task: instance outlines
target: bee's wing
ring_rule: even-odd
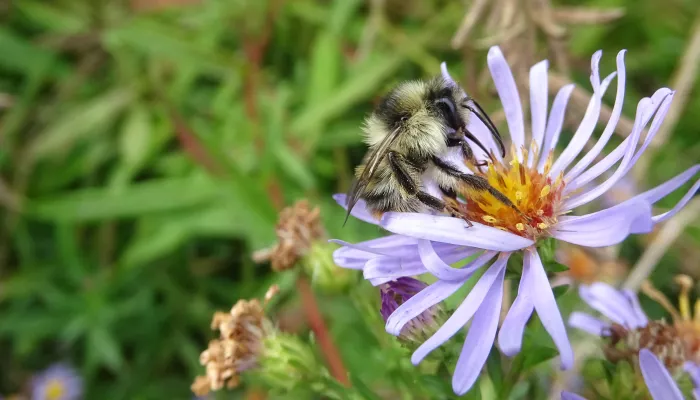
[[[391,146],[399,136],[401,131],[400,128],[397,128],[385,137],[375,149],[373,149],[369,156],[362,172],[358,178],[354,180],[347,197],[347,212],[344,224],[347,220],[351,212],[351,211],[359,200],[361,191],[367,184],[373,176],[382,160],[383,160],[391,148]]]

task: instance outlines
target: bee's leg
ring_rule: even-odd
[[[473,151],[467,142],[463,139],[451,138],[447,138],[447,147],[455,147],[460,146],[464,158],[479,168],[488,165],[488,163],[484,161],[478,163],[473,152]]]
[[[513,209],[521,215],[524,215],[507,197],[490,185],[486,179],[480,176],[469,174],[464,174],[449,163],[437,157],[433,157],[433,162],[436,167],[446,174],[458,179],[468,186],[478,191],[487,191],[503,204]]]
[[[416,196],[417,199],[427,206],[437,211],[442,212],[446,211],[446,206],[443,201],[423,191],[419,190],[418,186],[412,178],[407,170],[410,166],[410,164],[403,155],[394,151],[390,151],[388,154],[389,163],[393,173],[399,184],[411,195]]]

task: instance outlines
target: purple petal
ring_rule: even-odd
[[[418,253],[423,264],[428,271],[440,280],[461,281],[469,277],[473,272],[473,270],[465,269],[460,269],[454,268],[447,264],[435,251],[430,241],[426,240],[418,240]],[[478,259],[484,258],[482,265],[495,256],[496,252],[487,252]],[[470,249],[466,257],[474,254],[479,250],[475,249]]]
[[[638,319],[633,305],[628,303],[626,299],[621,300],[618,296],[608,297],[609,291],[601,290],[594,291],[591,286],[583,285],[579,287],[579,295],[590,307],[596,310],[612,321],[631,329],[644,326]],[[597,283],[597,285],[607,285],[602,283]],[[613,291],[615,289],[609,288]]]
[[[442,78],[447,82],[449,86],[457,86],[457,84],[454,80],[449,73],[447,66],[445,62],[442,62],[440,66]]]
[[[686,373],[688,373],[693,383],[694,387],[700,387],[700,365],[693,362],[687,361],[689,362],[685,362],[683,367]]]
[[[569,392],[563,391],[561,394],[561,400],[586,400],[585,398],[576,394]]]
[[[621,290],[621,294],[626,298],[630,305],[633,313],[636,319],[636,327],[642,327],[648,325],[648,319],[641,306],[638,299],[637,294],[628,289]]]
[[[531,268],[533,293],[533,302],[538,315],[545,329],[552,338],[560,354],[561,364],[562,369],[569,369],[573,364],[574,360],[573,351],[567,335],[566,329],[540,258],[536,250],[529,250],[524,252],[525,260],[525,264],[530,266],[526,268]]]
[[[565,113],[568,102],[575,85],[573,83],[562,87],[558,92],[554,100],[547,124],[541,156],[538,165],[538,171],[543,172],[545,163],[550,152],[556,147],[562,128],[565,116]]]
[[[504,253],[499,256],[497,261],[489,268],[479,280],[474,287],[448,320],[427,340],[413,353],[411,360],[414,365],[420,363],[424,357],[450,338],[467,324],[486,297],[491,287],[504,269],[510,253]]]
[[[334,262],[338,265],[344,268],[355,269],[362,269],[367,261],[378,256],[391,257],[403,256],[412,254],[417,258],[417,253],[414,239],[398,235],[392,235],[385,237],[355,244],[336,239],[329,240],[329,242],[340,244],[342,247],[334,251],[333,256]]]
[[[503,251],[514,251],[533,245],[533,241],[519,236],[474,222],[472,227],[468,227],[464,220],[450,217],[415,213],[403,213],[389,212],[384,214],[380,225],[388,231],[420,239],[478,248],[486,250]]]
[[[665,99],[673,93],[667,88],[658,89],[651,98],[644,98],[638,103],[636,115],[632,131],[626,139],[602,160],[580,175],[567,185],[565,192],[569,193],[583,186],[608,170],[622,157],[622,161],[613,174],[604,182],[593,189],[573,197],[565,203],[568,210],[591,201],[607,191],[627,172],[646,147],[645,145],[634,157],[634,152],[643,129],[659,107],[662,106],[653,123],[645,139],[645,144],[654,137],[666,113],[670,99]]]
[[[594,146],[565,176],[565,181],[570,182],[589,166],[592,161],[598,156],[611,137],[620,118],[624,101],[626,78],[626,73],[624,61],[626,50],[621,50],[617,56],[617,89],[615,103],[609,120],[604,131]]]
[[[418,275],[429,272],[424,265],[419,255],[417,246],[413,246],[410,250],[400,256],[386,257],[376,257],[366,262],[363,273],[366,279],[389,278],[394,279],[400,277]],[[454,246],[447,248],[436,249],[438,244],[432,247],[439,258],[443,260],[447,263],[453,263],[468,257],[474,253],[474,249],[458,246]],[[464,268],[468,267],[468,263]]]
[[[495,46],[490,48],[487,58],[488,65],[495,85],[502,103],[510,133],[512,143],[515,145],[518,159],[522,161],[522,148],[524,145],[524,124],[522,108],[518,91],[513,75],[499,47]]]
[[[603,247],[619,243],[632,233],[650,232],[653,227],[651,219],[651,207],[648,203],[641,201],[627,202],[610,208],[590,214],[572,217],[568,216],[561,217],[556,227],[552,232],[552,236],[560,240],[579,245],[591,247]]]
[[[569,318],[568,323],[569,326],[577,329],[582,330],[593,335],[600,336],[604,336],[605,330],[611,326],[598,319],[587,314],[580,312],[572,312]]]
[[[670,210],[666,212],[656,216],[652,218],[655,224],[662,222],[672,217],[680,211],[697,193],[700,188],[700,180],[698,180],[686,193],[682,199]]]
[[[583,147],[590,137],[597,124],[600,114],[601,100],[604,93],[601,90],[599,71],[599,63],[603,52],[599,50],[592,55],[591,64],[591,82],[594,90],[583,118],[579,126],[570,142],[553,165],[549,176],[555,177],[569,165],[580,152]]]
[[[477,311],[470,327],[454,372],[452,381],[453,391],[458,395],[463,395],[471,388],[480,374],[492,347],[498,325],[503,294],[503,282],[506,268],[502,268]]]
[[[416,243],[415,239],[400,235],[391,235],[355,244],[337,239],[332,239],[328,241],[334,243],[344,246],[336,250],[338,257],[349,258],[363,258],[367,259],[375,257],[376,255],[393,256],[404,253],[406,249],[414,247]]]
[[[643,321],[639,319],[633,305],[629,302],[627,297],[621,292],[609,285],[601,282],[596,282],[588,287],[591,295],[592,295],[609,305],[609,308],[613,310],[624,319],[624,325],[630,328],[637,328],[645,326],[647,322],[645,317]]]
[[[666,368],[650,350],[646,349],[642,349],[639,353],[639,358],[640,368],[649,392],[654,400],[683,400],[684,398],[678,387]]]
[[[518,290],[518,294],[507,314],[500,329],[498,339],[499,346],[502,352],[507,356],[512,357],[520,351],[525,327],[534,310],[534,304],[532,298],[533,288],[530,282],[532,278],[531,268],[523,266],[523,271]]]
[[[545,132],[545,126],[547,118],[548,96],[548,61],[544,60],[533,66],[530,70],[529,82],[530,86],[530,102],[532,126],[532,138],[537,151],[540,152]],[[528,167],[531,167],[535,161],[534,154],[530,154],[528,161]]]
[[[628,200],[628,201],[641,200],[654,204],[658,201],[677,189],[688,181],[700,170],[700,163],[688,169],[682,173],[663,183]]]
[[[359,200],[356,204],[351,212],[352,216],[365,222],[376,225],[378,224],[378,220],[367,210],[365,200]],[[341,193],[333,195],[334,200],[342,207],[347,210],[347,195]]]
[[[363,269],[363,274],[364,278],[369,280],[381,278],[385,278],[394,279],[402,277],[419,275],[429,272],[418,259],[407,259],[392,257],[378,257],[367,261]]]
[[[457,281],[453,282],[445,281],[437,281],[421,291],[406,301],[393,312],[387,320],[385,328],[387,332],[395,336],[398,336],[405,324],[422,313],[429,308],[445,299],[457,291],[464,283],[464,281]]]

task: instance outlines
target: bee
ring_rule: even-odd
[[[364,200],[370,212],[377,218],[387,211],[416,212],[431,210],[457,215],[452,207],[445,204],[444,198],[455,200],[458,186],[464,185],[476,192],[488,192],[505,205],[521,213],[508,198],[491,186],[484,177],[463,173],[454,165],[440,157],[450,148],[458,147],[463,157],[478,167],[486,166],[486,162],[477,163],[472,149],[467,140],[477,145],[487,154],[492,155],[467,128],[467,123],[472,116],[479,118],[497,141],[501,155],[505,157],[505,148],[500,135],[494,124],[478,104],[453,82],[440,76],[427,81],[407,81],[399,84],[384,97],[370,116],[366,119],[363,130],[369,149],[362,162],[356,169],[355,178],[347,197],[347,207],[346,222],[352,209],[360,199]],[[438,186],[443,195],[442,199],[427,192],[423,181],[426,177],[432,179]]]

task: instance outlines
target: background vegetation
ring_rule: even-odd
[[[279,282],[282,290],[276,318],[286,330],[307,332],[292,273],[276,274],[251,260],[252,252],[273,243],[278,210],[302,197],[320,206],[329,235],[353,242],[379,235],[380,230],[352,220],[342,229],[344,212],[330,196],[348,188],[352,170],[365,151],[357,128],[378,97],[398,81],[435,75],[443,59],[491,113],[499,104],[488,79],[475,79],[483,68],[490,31],[479,27],[457,51],[450,45],[470,2],[443,1],[357,0],[220,0],[186,1],[0,0],[0,372],[0,394],[21,392],[32,373],[56,361],[70,361],[84,376],[88,398],[121,399],[190,398],[189,384],[202,371],[197,357],[212,335],[208,325],[214,309],[228,309],[238,298],[260,297],[272,282]],[[566,77],[588,91],[589,57],[596,49],[604,49],[603,70],[612,71],[617,50],[627,47],[628,87],[624,114],[631,118],[638,99],[675,80],[700,13],[698,0],[560,0],[554,5],[620,9],[625,13],[605,23],[570,24],[562,45],[571,65]],[[320,291],[320,304],[347,368],[374,386],[393,381],[386,355],[366,321],[373,309],[359,310],[346,293]],[[687,99],[676,105],[683,111],[667,140],[646,156],[649,167],[637,173],[636,187],[648,188],[700,161],[697,120],[700,110],[699,84],[691,79]],[[662,259],[654,275],[660,286],[670,288],[671,277],[682,270],[699,276],[700,226],[692,224]],[[627,242],[611,260],[621,266],[634,264],[652,238],[640,236]],[[538,31],[534,53],[543,58],[553,56]],[[679,192],[661,204],[666,207],[681,196]],[[247,393],[243,389],[227,394],[231,398]],[[513,2],[493,0],[494,7]]]

